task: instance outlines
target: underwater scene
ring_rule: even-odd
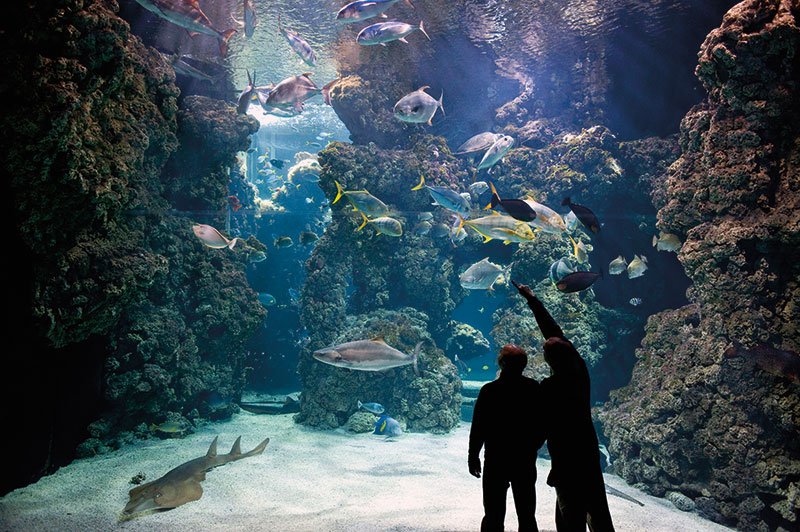
[[[2,31],[2,138],[5,181],[7,330],[2,388],[6,457],[0,493],[0,531],[168,530],[369,531],[585,530],[606,531],[800,531],[800,0],[310,0],[40,0],[10,3]]]

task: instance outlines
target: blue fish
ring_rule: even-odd
[[[629,303],[634,306],[637,306],[641,304],[643,299],[636,297],[629,299]]]
[[[382,13],[400,0],[357,0],[349,3],[340,9],[336,17],[336,21],[348,23],[368,19],[379,15],[385,17]],[[406,4],[413,8],[414,7],[409,0],[405,0]]]
[[[273,306],[277,303],[275,297],[268,293],[258,293],[258,300],[262,305],[266,307]]]
[[[369,403],[363,403],[359,400],[357,403],[357,408],[363,408],[369,412],[378,415],[382,414],[385,410],[385,409],[381,404],[373,402]]]
[[[424,176],[421,175],[420,183],[410,190],[419,190],[424,187],[429,191],[436,204],[458,214],[465,219],[469,217],[471,205],[469,201],[463,196],[450,188],[425,185]]]
[[[399,436],[403,432],[398,421],[386,415],[382,415],[375,424],[375,429],[373,433],[374,434],[384,435],[388,437]]]

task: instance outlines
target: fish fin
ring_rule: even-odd
[[[420,31],[427,37],[429,41],[431,40],[424,28],[423,22],[421,19],[419,26]]]
[[[386,47],[386,43],[379,43],[381,46]]]
[[[383,335],[380,335],[370,339],[369,341],[381,343],[385,345],[387,345],[386,343]]]
[[[342,196],[344,192],[341,186],[338,182],[338,181],[334,180],[335,185],[336,183],[337,190],[337,194],[335,198],[331,204],[335,204]]]
[[[363,218],[363,222],[357,229],[357,231],[360,231],[366,225],[369,220],[368,219],[364,213],[359,211]]]
[[[302,102],[298,102],[300,101],[296,102],[295,103],[293,107],[298,113],[302,113],[303,109]]]
[[[399,38],[398,40],[401,42],[408,44],[408,41],[403,37]],[[385,43],[380,43],[383,44]]]
[[[388,17],[385,13],[381,13],[380,17],[383,18],[388,18]]]
[[[656,246],[658,242],[658,238],[654,235],[653,234],[652,242],[652,246],[654,247]]]
[[[242,21],[237,20],[231,13],[231,18],[234,23],[241,27],[244,27],[245,25],[246,24]]]
[[[409,7],[414,8],[415,8],[413,4],[409,1],[411,0],[405,0],[406,3]]]
[[[229,29],[223,34],[221,40],[220,38],[220,43],[219,47],[220,51],[222,57],[226,57],[227,53],[228,42],[232,35],[233,35],[238,31],[235,29]]]
[[[414,350],[412,354],[413,359],[412,364],[414,372],[416,376],[421,376],[418,363],[419,359],[420,348],[424,342],[420,340],[416,345]]]
[[[440,98],[437,102],[439,109],[441,109],[443,117],[447,117],[446,116],[443,106],[443,88],[440,97]]]
[[[200,32],[195,32],[187,30],[186,31],[190,38],[194,38],[195,36],[200,35]]]
[[[241,442],[241,436],[239,436],[235,441],[233,445],[229,454],[233,456],[237,456],[242,454],[241,451],[240,440]]]
[[[420,180],[419,184],[411,189],[412,191],[419,190],[424,186],[424,182],[425,182],[423,174],[420,174]]]
[[[325,103],[332,106],[330,95],[330,91],[333,85],[340,81],[340,78],[337,78],[332,81],[328,83],[322,88],[321,92]]]
[[[416,90],[418,91],[416,92],[423,91],[426,89],[430,89],[430,86],[423,86]]]
[[[231,240],[227,247],[232,250],[237,242],[238,242],[238,238],[235,238]]]
[[[569,196],[568,196],[563,199],[561,204],[562,206],[566,206],[571,204],[571,201]]]
[[[206,457],[215,457],[217,454],[217,446],[218,436],[216,436],[212,442],[206,455]]]

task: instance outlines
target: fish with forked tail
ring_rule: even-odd
[[[363,371],[381,371],[412,364],[415,373],[419,376],[418,359],[421,346],[423,342],[419,342],[410,356],[386,344],[382,336],[368,340],[361,340],[345,343],[315,351],[312,356],[319,361],[334,366]]]

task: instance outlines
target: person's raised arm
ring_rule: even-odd
[[[528,285],[520,285],[512,280],[512,283],[526,300],[529,307],[533,312],[538,325],[545,340],[555,337],[566,339],[561,328],[555,321],[538,298],[534,295]]]

